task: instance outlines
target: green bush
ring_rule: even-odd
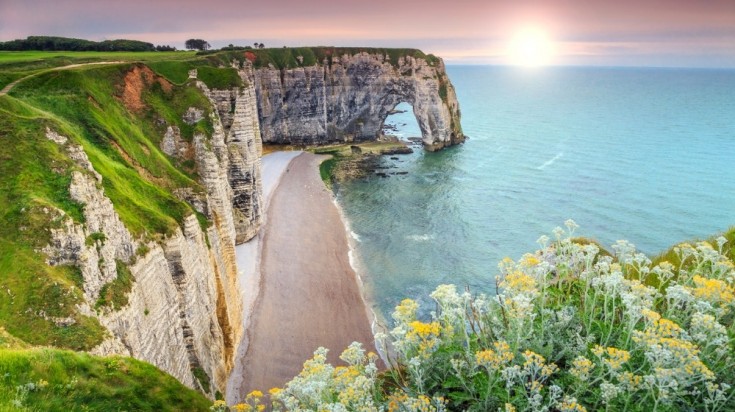
[[[572,238],[576,223],[567,220],[567,231],[556,229],[554,241],[545,236],[539,239],[541,249],[516,261],[506,258],[499,264],[497,296],[459,294],[453,285],[441,285],[431,295],[438,309],[427,319],[417,319],[418,303],[406,298],[393,312],[394,330],[377,338],[387,344],[391,368],[382,374],[376,373],[375,358],[354,344],[342,355],[347,367],[334,367],[326,363],[326,349],[320,349],[304,365],[303,371],[282,389],[273,389],[276,410],[317,409],[412,411],[468,410],[473,411],[569,411],[606,410],[617,411],[734,410],[735,358],[735,266],[730,255],[733,232],[709,242],[679,245],[672,249],[674,262],[660,261],[656,264],[624,240],[613,245],[614,257],[604,253],[592,242],[575,243]]]

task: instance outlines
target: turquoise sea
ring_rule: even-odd
[[[450,66],[446,67],[459,97],[464,133],[470,137],[466,144],[436,153],[417,152],[397,159],[382,158],[387,172],[405,171],[409,174],[358,180],[337,187],[337,198],[349,222],[355,250],[355,264],[378,314],[388,318],[394,306],[405,296],[419,300],[426,310],[433,310],[428,294],[439,284],[450,283],[479,292],[493,293],[498,261],[507,256],[515,259],[536,249],[536,239],[571,217],[581,226],[577,234],[594,238],[609,246],[619,239],[626,239],[651,256],[680,241],[706,237],[735,225],[735,70],[611,68],[522,68],[475,66]],[[398,106],[409,112],[391,116],[387,123],[396,125],[402,137],[421,136],[409,104]]]

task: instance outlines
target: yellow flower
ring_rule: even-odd
[[[628,351],[611,347],[607,347],[607,354],[608,358],[603,361],[613,370],[617,370],[621,368],[623,363],[627,362],[630,358],[630,354]]]
[[[646,319],[650,321],[654,322],[658,321],[661,317],[661,315],[654,311],[646,308],[641,311],[641,315]]]
[[[587,412],[586,408],[579,404],[575,398],[565,398],[559,406],[559,410],[562,412]]]
[[[542,356],[530,350],[526,350],[523,354],[525,361],[523,367],[528,370],[539,369],[543,369],[545,362],[545,358]]]
[[[636,390],[639,388],[642,381],[642,376],[636,375],[630,372],[625,371],[618,375],[618,381],[629,390]]]
[[[490,349],[479,351],[475,353],[475,360],[477,365],[490,369],[497,370],[508,363],[513,360],[514,356],[510,349],[510,347],[506,341],[497,341],[493,343],[494,350]]]
[[[601,358],[604,353],[604,347],[603,347],[599,345],[595,345],[592,350],[591,350],[594,355]]]
[[[259,398],[263,397],[263,393],[259,390],[254,390],[248,394],[247,393],[247,397],[255,398]]]
[[[695,275],[692,279],[696,286],[692,291],[693,295],[711,302],[716,303],[720,302],[725,303],[729,303],[735,301],[735,290],[725,282],[717,279],[710,279]]]
[[[515,407],[513,405],[509,403],[505,403],[504,408],[505,408],[504,411],[507,412],[515,412],[517,411]]]
[[[582,356],[578,356],[572,363],[572,367],[570,371],[571,374],[581,380],[584,381],[588,379],[590,371],[594,368],[593,362],[587,358]]]
[[[283,389],[276,387],[274,387],[270,389],[268,391],[271,396],[276,396],[282,392],[283,390]]]
[[[407,323],[415,319],[418,308],[419,307],[418,303],[411,299],[404,299],[395,309],[393,315],[394,319],[400,322],[405,322]]]
[[[438,336],[440,332],[440,326],[438,322],[425,323],[418,321],[413,321],[408,325],[412,328],[409,332],[409,337],[418,337],[422,339],[426,339],[432,336]]]
[[[525,254],[522,258],[520,263],[528,267],[532,267],[537,265],[541,262],[540,261],[536,256],[529,254]]]
[[[511,293],[532,293],[537,292],[536,285],[536,280],[533,278],[520,271],[515,271],[505,276],[505,277],[500,284],[500,287]]]

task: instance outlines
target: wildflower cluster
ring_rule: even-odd
[[[314,354],[313,358],[305,362],[302,372],[283,388],[273,388],[269,391],[272,403],[272,410],[305,411],[376,411],[380,409],[375,402],[376,398],[377,356],[373,353],[366,354],[360,343],[353,343],[341,354],[340,359],[347,365],[335,367],[326,362],[327,349],[319,348]]]
[[[567,220],[565,229],[555,229],[553,239],[544,236],[539,239],[540,251],[525,255],[517,262],[507,258],[500,262],[496,296],[461,294],[453,285],[441,285],[431,295],[438,307],[429,319],[417,319],[418,304],[410,299],[403,300],[393,314],[395,325],[388,335],[379,336],[389,356],[389,369],[378,375],[374,359],[365,357],[360,347],[352,346],[342,355],[348,367],[335,368],[325,363],[325,351],[321,350],[305,366],[303,372],[272,398],[282,410],[434,411],[453,410],[510,411],[577,411],[597,410],[646,411],[693,410],[720,411],[735,410],[735,310],[735,266],[727,255],[735,250],[723,236],[713,243],[680,244],[656,263],[639,252],[629,242],[619,241],[612,247],[614,254],[607,253],[591,242],[571,239],[577,224]]]

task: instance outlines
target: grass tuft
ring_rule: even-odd
[[[169,411],[207,411],[211,402],[201,394],[184,386],[171,376],[144,362],[124,357],[96,357],[89,354],[47,349],[32,349],[28,350],[0,350],[0,410],[20,410],[57,411],[61,410],[118,411],[130,410]]]

